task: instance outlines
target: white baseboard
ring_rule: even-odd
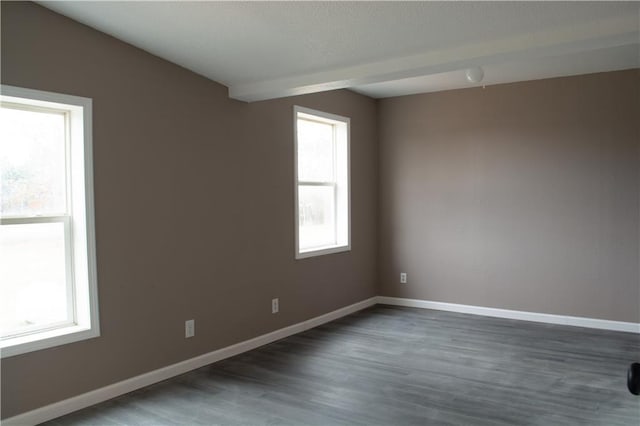
[[[495,317],[609,330],[640,333],[640,324],[589,318],[546,314],[484,307],[413,299],[378,296],[339,309],[317,317],[217,350],[98,389],[18,415],[1,421],[3,426],[32,425],[44,422],[170,378],[221,360],[246,352],[264,345],[315,327],[377,304],[383,304],[448,311]]]
[[[624,322],[591,318],[559,315],[520,311],[485,307],[441,302],[414,299],[378,296],[377,303],[382,304],[447,311],[494,317],[546,323],[618,331],[640,333],[640,323]]]
[[[3,420],[1,422],[3,426],[30,425],[41,423],[90,406],[164,380],[259,347],[337,319],[376,304],[377,297],[373,297],[308,320],[217,350],[110,385]]]

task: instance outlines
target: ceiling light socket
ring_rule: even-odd
[[[478,83],[483,80],[484,75],[484,71],[481,67],[477,66],[479,67],[475,67],[467,69],[465,73],[466,77],[467,80],[472,83]]]

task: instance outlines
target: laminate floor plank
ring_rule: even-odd
[[[626,390],[626,370],[631,362],[640,362],[640,335],[429,310],[378,305],[299,334],[48,422],[50,426],[71,425],[424,425],[640,425],[640,399]]]

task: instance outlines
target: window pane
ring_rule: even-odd
[[[333,126],[329,124],[315,122],[302,119],[297,119],[298,151],[298,181],[334,182],[334,157]]]
[[[332,245],[336,245],[335,212],[335,199],[334,195],[335,187],[331,186],[307,186],[301,185],[298,187],[299,205],[299,247],[300,251],[313,248]]]
[[[57,223],[8,225],[0,225],[0,269],[1,273],[0,288],[0,329],[3,336],[46,326],[67,320],[67,293],[65,259],[64,224],[58,221]]]
[[[0,213],[4,216],[29,216],[66,213],[65,144],[65,116],[60,113],[38,112],[4,107],[0,108],[0,168],[1,198]]]

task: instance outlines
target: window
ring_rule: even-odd
[[[295,175],[296,237],[296,259],[350,250],[349,133],[350,119],[343,117],[296,106],[294,110],[295,134]]]
[[[2,358],[93,337],[99,335],[93,215],[91,127],[91,99],[2,85],[0,97],[0,344]]]

